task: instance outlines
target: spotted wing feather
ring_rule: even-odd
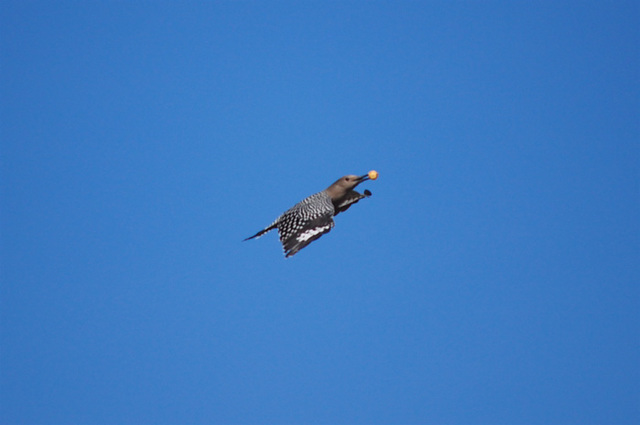
[[[330,213],[325,215],[310,219],[305,220],[298,216],[293,216],[284,222],[282,226],[279,226],[279,235],[284,251],[286,257],[294,256],[300,250],[319,238],[324,234],[329,232],[334,226],[334,222]]]

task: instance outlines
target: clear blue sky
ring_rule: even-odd
[[[640,420],[640,9],[638,2],[453,2],[447,1],[301,2],[65,2],[4,0],[0,5],[1,256],[0,423],[14,424],[638,424]],[[361,185],[374,194],[337,218],[334,230],[286,261],[275,234],[241,243],[290,206],[346,174],[360,174],[376,168],[381,178]]]

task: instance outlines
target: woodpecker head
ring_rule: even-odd
[[[333,200],[341,198],[346,195],[349,191],[353,190],[356,186],[365,181],[371,179],[375,180],[378,177],[377,172],[372,170],[367,174],[360,176],[352,175],[348,175],[344,176],[331,185],[327,190],[327,191]]]

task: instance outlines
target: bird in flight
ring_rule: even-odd
[[[378,173],[373,170],[363,176],[349,175],[343,176],[326,189],[310,196],[295,205],[281,215],[271,224],[246,240],[257,238],[274,229],[278,229],[279,238],[283,247],[285,257],[293,256],[300,250],[329,231],[334,227],[333,216],[345,211],[353,204],[364,198],[371,196],[371,192],[367,190],[362,194],[353,189],[364,181],[377,179]]]

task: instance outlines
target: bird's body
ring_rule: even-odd
[[[344,176],[326,189],[306,198],[279,216],[272,224],[245,240],[256,238],[276,228],[286,257],[290,257],[309,244],[331,230],[334,226],[333,216],[345,211],[353,204],[372,194],[367,189],[361,194],[352,189],[365,180],[377,178],[377,173],[373,171],[368,174],[360,177],[353,175]]]

